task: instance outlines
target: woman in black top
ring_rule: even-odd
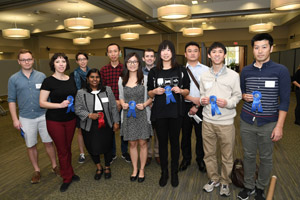
[[[168,176],[168,139],[170,140],[171,148],[171,183],[174,188],[179,184],[178,177],[178,163],[180,150],[179,149],[179,137],[183,113],[184,97],[189,94],[189,87],[190,81],[186,69],[178,65],[176,61],[175,47],[171,41],[165,40],[159,45],[158,52],[158,60],[156,68],[152,68],[148,76],[148,96],[155,99],[154,100],[151,112],[151,119],[155,120],[158,139],[159,141],[159,151],[161,162],[161,168],[162,172],[159,184],[162,187],[167,184]]]
[[[295,123],[296,125],[300,125],[300,66],[298,66],[298,68],[293,78],[293,83],[296,87],[296,91],[295,89],[297,104],[295,110]]]
[[[73,104],[74,100],[77,90],[74,80],[70,77],[68,75],[64,74],[65,70],[70,69],[68,57],[63,53],[55,53],[52,57],[50,61],[50,67],[54,74],[46,78],[42,84],[40,94],[40,107],[47,108],[46,115],[47,129],[55,144],[57,151],[60,165],[60,169],[61,175],[63,179],[63,183],[60,188],[60,191],[63,192],[67,190],[72,181],[79,181],[80,178],[76,175],[74,173],[71,163],[72,159],[71,148],[72,141],[74,134],[75,129],[76,121]]]

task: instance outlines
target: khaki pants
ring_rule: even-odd
[[[234,124],[228,125],[220,125],[214,124],[204,121],[203,120],[202,127],[202,132],[204,152],[205,154],[204,159],[206,166],[209,180],[217,182],[221,182],[223,184],[230,184],[231,182],[230,175],[232,171],[233,163],[233,153],[235,134],[235,129]],[[222,164],[221,173],[221,177],[218,172],[217,153],[216,154],[217,146],[217,141],[219,141],[221,153]]]

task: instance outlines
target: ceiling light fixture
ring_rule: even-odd
[[[159,20],[166,21],[176,20],[187,19],[191,17],[191,7],[187,5],[179,4],[171,4],[169,5],[163,6],[158,8],[157,10],[158,18]]]
[[[2,32],[3,37],[7,39],[13,39],[17,40],[22,39],[26,39],[30,38],[30,31],[27,29],[17,28],[16,21],[15,24],[15,28],[3,29]]]
[[[252,33],[265,33],[273,31],[273,25],[270,23],[260,23],[258,24],[254,24],[249,26],[249,32]]]
[[[134,33],[128,32],[126,33],[120,34],[120,39],[123,41],[134,41],[139,39],[139,35],[138,33]]]
[[[193,27],[191,28],[185,28],[183,31],[183,36],[187,37],[191,37],[202,36],[203,34],[203,29],[201,28],[197,28]]]
[[[271,0],[271,11],[275,12],[286,11],[296,10],[300,9],[300,1],[298,0]]]
[[[74,18],[69,18],[64,20],[64,25],[66,30],[71,31],[85,31],[92,30],[94,26],[93,21],[94,20],[87,18],[78,17]]]
[[[89,45],[90,43],[90,38],[88,37],[82,38],[84,37],[79,37],[81,38],[74,38],[73,40],[73,44],[76,45]]]
[[[196,0],[192,0],[192,4],[195,5],[199,4],[198,3],[198,1]]]

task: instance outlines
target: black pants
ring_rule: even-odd
[[[104,154],[105,166],[110,166],[110,162],[112,157],[112,153],[110,150],[109,152]],[[90,154],[92,159],[95,164],[100,164],[100,155],[92,155]]]
[[[183,117],[182,130],[181,148],[182,152],[183,160],[187,161],[191,161],[192,157],[191,144],[191,136],[193,127],[193,125],[195,129],[196,141],[196,150],[195,148],[196,154],[196,159],[197,163],[199,163],[203,161],[204,155],[203,145],[202,136],[202,121],[198,124],[194,119],[189,117],[187,113],[188,113],[190,109],[193,105],[192,103],[187,103],[186,101],[185,106],[186,109],[184,113],[186,115]],[[203,107],[201,106],[196,114],[202,119],[202,113]]]
[[[295,110],[295,123],[296,123],[300,124],[300,89],[296,89],[295,94],[296,92],[296,96],[297,104]]]
[[[178,171],[178,166],[180,150],[179,143],[180,128],[181,128],[182,119],[181,117],[179,118],[166,118],[156,119],[156,126],[155,126],[157,133],[159,144],[159,152],[161,163],[161,167],[162,171],[164,171],[168,169],[168,140],[170,140],[171,152],[171,172],[173,173],[177,173]]]

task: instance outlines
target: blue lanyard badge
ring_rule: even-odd
[[[215,115],[215,111],[218,115],[221,115],[221,113],[219,109],[217,103],[216,105],[217,97],[213,95],[211,96],[210,97],[211,111],[213,117]]]

